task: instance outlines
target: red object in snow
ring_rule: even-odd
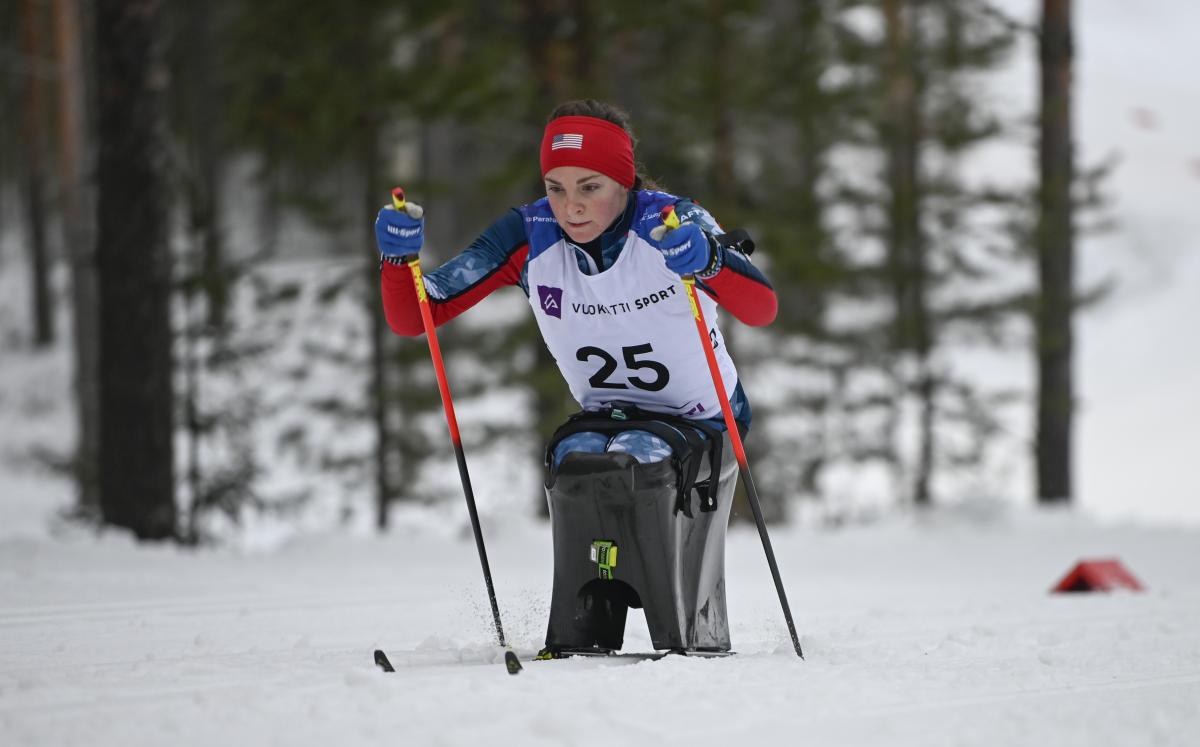
[[[1054,593],[1071,592],[1107,591],[1122,589],[1134,591],[1144,591],[1142,584],[1116,559],[1096,559],[1094,560],[1082,560],[1050,591]]]

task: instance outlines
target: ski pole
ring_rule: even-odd
[[[803,660],[803,654],[764,519],[741,437],[736,424],[710,338],[708,328],[696,294],[694,275],[686,275],[682,278],[721,407],[726,425],[739,467],[739,471],[747,494],[795,652]],[[651,237],[658,242],[669,231],[681,225],[673,207],[669,205],[662,210],[663,225],[652,230]]]
[[[467,505],[473,532],[482,568],[498,641],[501,647],[507,647],[502,625],[495,592],[464,452],[430,306],[425,289],[418,255],[413,255],[404,259],[412,274],[424,329],[428,343]],[[407,203],[403,189],[398,187],[391,191],[394,209],[406,212],[413,219],[421,219],[424,210],[418,205]]]

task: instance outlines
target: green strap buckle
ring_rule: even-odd
[[[612,541],[596,540],[591,544],[589,554],[590,560],[598,565],[600,579],[609,580],[613,579],[613,570],[617,564],[617,554],[618,548]]]

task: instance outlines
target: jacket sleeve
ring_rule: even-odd
[[[422,274],[435,326],[440,326],[468,309],[502,286],[519,284],[528,249],[523,216],[515,209],[508,212],[477,237],[463,252],[431,272]],[[411,270],[405,263],[394,264],[384,261],[381,270],[381,290],[385,317],[390,327],[398,336],[418,336],[424,331]]]
[[[717,271],[709,277],[697,277],[697,285],[741,322],[751,326],[764,326],[771,323],[776,317],[778,309],[777,297],[772,285],[758,268],[754,266],[746,254],[718,245],[714,248],[717,253]],[[718,235],[724,232],[707,210],[690,200],[682,199],[676,205],[676,212],[681,221],[698,223],[709,234]]]

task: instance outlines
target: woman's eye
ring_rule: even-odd
[[[561,187],[552,185],[548,185],[546,188],[547,192],[556,193],[563,191]]]

